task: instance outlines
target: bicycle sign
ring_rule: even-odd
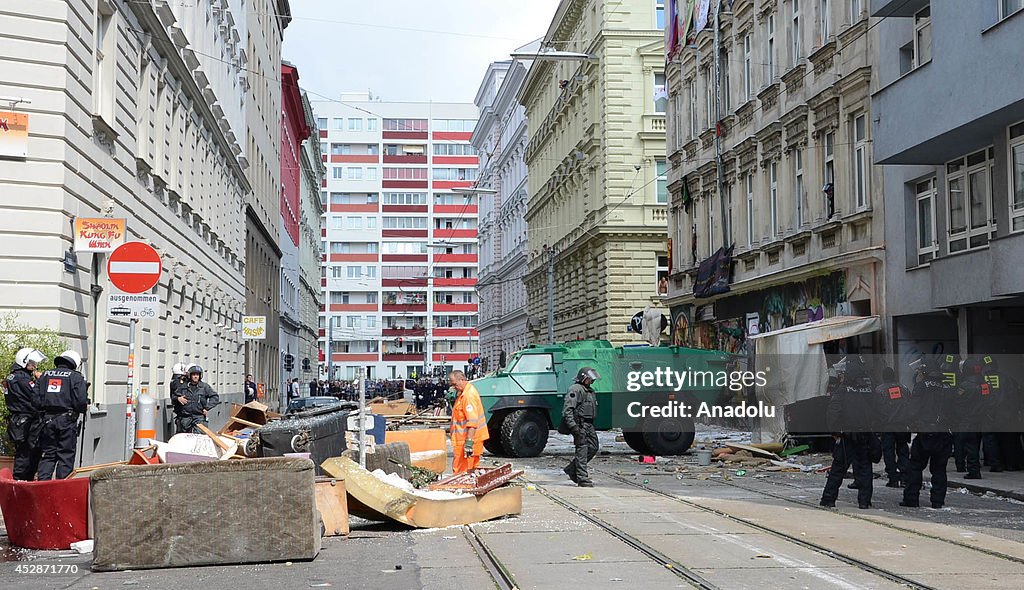
[[[108,319],[155,319],[162,315],[163,309],[159,295],[149,294],[132,294],[110,293],[108,297]]]

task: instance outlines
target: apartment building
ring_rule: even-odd
[[[477,242],[479,198],[475,195],[455,192],[475,186],[478,172],[478,155],[469,141],[476,124],[477,110],[473,104],[395,102],[371,101],[368,94],[344,94],[340,101],[313,102],[327,174],[322,191],[325,212],[322,223],[324,308],[320,327],[325,376],[329,370],[332,378],[353,378],[361,367],[368,378],[402,378],[469,368],[478,352]]]
[[[802,0],[737,0],[719,14],[720,59],[715,61],[715,3],[711,3],[703,28],[696,24],[669,39],[667,75],[668,84],[669,224],[673,248],[666,301],[672,311],[672,339],[675,344],[732,351],[743,351],[748,336],[838,315],[881,315],[885,313],[882,177],[872,164],[873,120],[871,94],[877,87],[878,30],[870,26],[868,1]],[[696,287],[699,264],[717,253],[732,255],[728,291],[713,294]],[[864,350],[884,351],[885,342],[878,335],[861,337]]]

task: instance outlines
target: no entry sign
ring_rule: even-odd
[[[126,242],[115,250],[110,256],[107,267],[108,275],[111,282],[116,288],[125,293],[138,294],[148,291],[156,285],[159,280],[162,271],[162,267],[159,255],[154,248],[142,242]]]

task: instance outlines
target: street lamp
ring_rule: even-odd
[[[586,53],[556,50],[549,48],[544,48],[537,52],[519,51],[510,53],[511,58],[524,61],[548,60],[553,61],[583,61],[598,60],[597,56]]]

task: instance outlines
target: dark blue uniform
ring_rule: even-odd
[[[947,464],[953,450],[953,436],[949,431],[951,424],[951,410],[954,406],[955,388],[944,381],[941,373],[927,369],[918,373],[914,389],[914,399],[917,412],[917,433],[912,444],[902,506],[917,507],[923,482],[923,470],[928,466],[931,476],[930,502],[933,508],[941,508],[944,504],[947,487]]]
[[[38,402],[35,391],[35,385],[31,370],[17,367],[7,378],[6,404],[10,414],[8,424],[8,435],[14,445],[15,453],[13,476],[16,480],[33,480],[39,465],[41,450],[38,443],[42,424]]]
[[[899,487],[905,483],[909,457],[909,449],[911,438],[909,423],[912,416],[911,393],[907,388],[894,381],[888,381],[878,386],[875,390],[876,407],[878,414],[884,464],[888,479],[887,487]]]
[[[35,384],[35,392],[43,413],[43,424],[40,441],[42,454],[38,469],[38,479],[43,481],[52,479],[56,467],[56,479],[64,479],[73,471],[77,443],[79,415],[86,412],[88,404],[86,381],[78,371],[59,366],[42,374]]]
[[[176,417],[175,421],[178,433],[185,432],[196,432],[198,424],[208,424],[204,410],[210,411],[220,403],[219,397],[207,383],[200,381],[195,384],[188,382],[178,387],[172,400],[172,404]],[[182,404],[178,401],[178,396],[186,398],[186,403]]]
[[[831,397],[828,408],[828,422],[836,437],[833,450],[833,460],[819,504],[828,507],[834,507],[843,480],[849,468],[853,468],[854,480],[858,493],[858,504],[861,509],[871,507],[873,475],[872,470],[872,448],[877,439],[868,427],[869,416],[864,415],[869,409],[873,389],[870,377],[859,362],[851,361],[841,383]]]

